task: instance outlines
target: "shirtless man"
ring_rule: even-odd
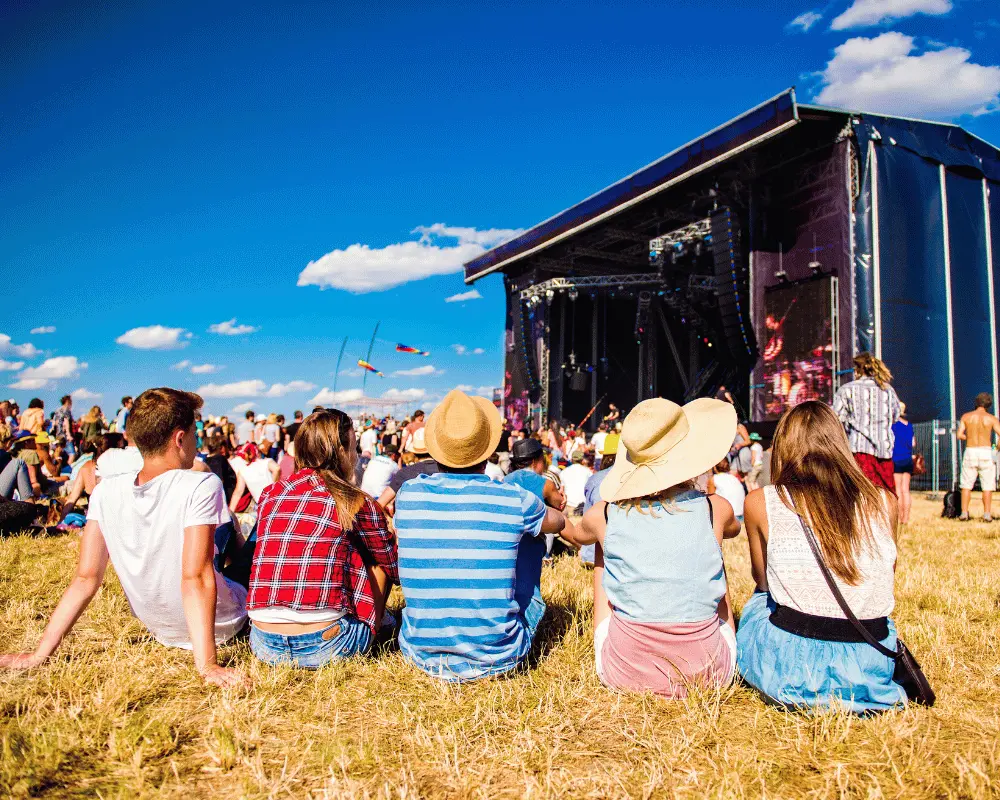
[[[992,437],[995,432],[1000,438],[1000,420],[990,413],[994,398],[988,393],[980,393],[975,400],[975,410],[964,414],[960,421],[957,433],[957,439],[966,442],[960,477],[961,501],[961,520],[965,521],[969,520],[969,508],[972,489],[978,476],[983,493],[984,521],[992,522],[991,507],[992,495],[996,485],[996,466],[993,459],[992,444]]]

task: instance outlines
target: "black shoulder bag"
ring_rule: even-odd
[[[893,651],[879,643],[859,621],[851,610],[823,560],[820,547],[810,526],[796,510],[804,530],[808,544],[832,594],[846,617],[864,641],[883,655],[894,660],[893,680],[902,687],[911,702],[929,707],[934,705],[936,696],[917,661],[901,639],[897,636],[897,651]]]

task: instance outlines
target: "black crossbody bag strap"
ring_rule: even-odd
[[[830,590],[845,616],[865,642],[885,656],[894,659],[900,658],[900,653],[884,646],[863,626],[852,611],[847,603],[823,559],[818,542],[810,526],[798,511],[793,508],[803,527],[808,544]]]

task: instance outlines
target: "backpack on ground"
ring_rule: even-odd
[[[948,519],[957,519],[960,515],[960,508],[961,506],[960,493],[957,489],[953,489],[944,495],[942,517]]]

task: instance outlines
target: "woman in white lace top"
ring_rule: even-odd
[[[863,641],[838,604],[809,545],[803,518],[814,532],[824,562],[852,612],[876,638],[895,650],[896,632],[890,616],[894,607],[893,582],[896,559],[896,501],[892,494],[874,485],[856,464],[837,414],[823,402],[805,402],[786,413],[777,426],[772,457],[772,485],[751,493],[744,504],[753,575],[758,589],[743,608],[738,633],[738,668],[744,680],[762,692],[767,699],[789,707],[841,706],[860,712],[903,706],[906,701],[904,690],[892,680],[894,662]]]

